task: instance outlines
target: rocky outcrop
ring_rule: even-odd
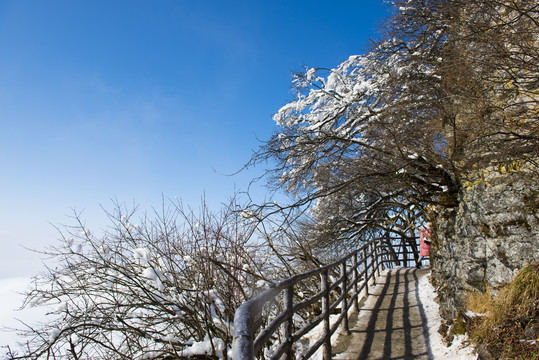
[[[536,167],[520,162],[492,165],[484,169],[472,171],[463,182],[459,197],[459,208],[437,210],[434,222],[433,246],[431,250],[432,266],[432,280],[438,291],[442,315],[446,319],[455,319],[459,312],[464,309],[467,292],[474,290],[483,290],[488,286],[495,293],[498,288],[512,280],[521,268],[528,264],[539,261],[539,178]]]

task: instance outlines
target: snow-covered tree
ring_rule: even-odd
[[[26,329],[19,331],[25,340],[21,350],[13,349],[8,358],[55,359],[170,359],[194,356],[201,358],[227,358],[232,339],[233,314],[236,308],[271,280],[275,262],[270,266],[270,252],[261,249],[258,239],[256,223],[242,217],[236,202],[232,202],[218,213],[211,212],[205,205],[198,215],[182,207],[181,203],[172,203],[154,216],[135,220],[135,212],[128,212],[124,206],[118,206],[109,216],[112,225],[103,236],[91,234],[78,215],[76,225],[63,230],[60,244],[45,251],[47,270],[35,278],[32,290],[27,293],[24,306],[41,306],[47,314],[42,325],[26,324]]]
[[[279,129],[253,157],[252,164],[272,159],[274,165],[268,172],[277,188],[283,188],[296,197],[291,204],[275,206],[265,203],[264,208],[279,211],[302,207],[310,211],[318,239],[324,243],[388,232],[405,233],[427,217],[429,205],[452,207],[457,205],[459,188],[466,171],[481,162],[495,159],[506,161],[537,151],[537,77],[538,6],[534,1],[502,1],[393,0],[394,15],[387,23],[387,33],[363,56],[351,56],[334,69],[310,68],[293,76],[293,87],[296,98],[281,108],[274,117]]]

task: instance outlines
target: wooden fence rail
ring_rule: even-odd
[[[345,332],[349,332],[348,313],[351,306],[358,310],[360,294],[364,290],[368,293],[369,282],[384,268],[414,264],[418,257],[417,238],[386,238],[371,240],[356,250],[332,264],[301,274],[296,275],[282,281],[246,302],[236,310],[234,325],[233,360],[249,360],[262,356],[272,359],[308,359],[323,345],[323,359],[331,359],[331,335],[342,325]],[[315,279],[319,276],[319,290],[306,299],[294,303],[295,286],[302,281]],[[308,333],[321,323],[323,327],[323,335],[313,344],[298,354],[294,346]],[[319,304],[319,314],[309,321],[294,322],[295,315],[303,311],[312,314],[307,310],[312,308]],[[271,320],[263,315],[264,308],[274,308]],[[262,355],[262,349],[272,343],[272,351]],[[338,313],[337,318],[330,322],[330,314]],[[268,322],[264,328],[259,330],[263,320]]]
[[[260,357],[272,359],[308,359],[323,345],[323,359],[331,359],[331,336],[339,326],[343,326],[343,330],[349,333],[348,320],[348,313],[351,306],[358,310],[361,291],[368,293],[369,282],[375,279],[375,274],[388,267],[413,265],[418,258],[416,238],[382,238],[369,241],[356,250],[335,262],[308,272],[296,275],[282,281],[241,305],[236,312],[234,321],[233,360],[250,360]],[[319,277],[317,290],[310,297],[294,302],[296,287],[302,281],[316,281]],[[322,336],[307,348],[296,349],[306,345],[299,340],[319,325],[323,327]],[[308,320],[294,321],[299,313],[311,315]],[[263,354],[263,347],[269,348],[271,344],[271,350]],[[330,321],[331,314],[339,316]],[[264,328],[260,329],[262,322],[267,323]],[[264,316],[264,312],[274,316]]]
[[[234,321],[233,360],[250,360],[260,357],[272,359],[308,359],[323,345],[323,359],[331,359],[331,335],[342,325],[345,332],[349,333],[348,316],[349,309],[353,307],[357,311],[359,307],[360,293],[365,290],[368,294],[369,281],[375,280],[375,274],[388,267],[413,265],[418,257],[417,238],[384,238],[371,240],[336,262],[305,273],[296,275],[282,281],[241,305],[236,312]],[[308,298],[294,302],[296,287],[301,281],[315,280],[319,277],[317,291]],[[322,336],[307,348],[295,349],[302,338],[316,327],[323,326]],[[316,316],[309,316],[310,320],[295,321],[295,316],[302,312],[312,315],[315,306],[319,306]],[[271,350],[263,354],[263,348],[271,345]],[[331,314],[339,315],[330,322]],[[264,328],[260,329],[262,322],[268,322]],[[264,310],[273,316],[263,316]]]

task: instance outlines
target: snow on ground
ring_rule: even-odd
[[[441,323],[441,318],[439,314],[439,306],[435,300],[436,294],[433,287],[429,281],[430,274],[419,278],[419,300],[423,306],[426,314],[429,333],[430,343],[434,359],[447,360],[476,360],[478,355],[474,355],[473,347],[465,345],[466,337],[465,335],[456,336],[452,342],[451,346],[447,347],[443,341],[442,336],[438,333]]]
[[[441,324],[441,318],[439,314],[439,306],[435,300],[436,294],[433,287],[429,281],[430,274],[419,278],[418,289],[419,300],[423,307],[425,312],[429,334],[429,338],[431,349],[433,356],[433,360],[476,360],[477,356],[471,346],[466,345],[467,337],[464,335],[454,337],[451,347],[447,347],[438,331]],[[304,337],[309,341],[309,347],[323,335],[323,328],[321,323]],[[338,342],[339,337],[346,336],[340,327],[332,336],[332,343],[334,344]],[[323,360],[321,347],[311,359],[318,360]],[[333,324],[337,319],[338,315],[332,315],[330,321]],[[383,286],[383,284],[379,284],[376,286]],[[366,295],[363,292],[362,296]]]

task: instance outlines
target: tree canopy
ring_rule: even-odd
[[[308,68],[293,75],[294,100],[283,106],[274,116],[278,129],[253,157],[252,162],[272,160],[275,165],[267,173],[277,188],[282,188],[296,197],[285,209],[304,207],[309,210],[317,237],[323,242],[355,238],[384,231],[403,233],[427,218],[429,205],[456,207],[462,179],[471,168],[483,165],[493,160],[506,161],[517,159],[533,161],[538,148],[537,117],[539,9],[536,2],[479,0],[465,1],[429,0],[391,1],[395,15],[387,22],[385,35],[365,55],[351,56],[334,69]]]

